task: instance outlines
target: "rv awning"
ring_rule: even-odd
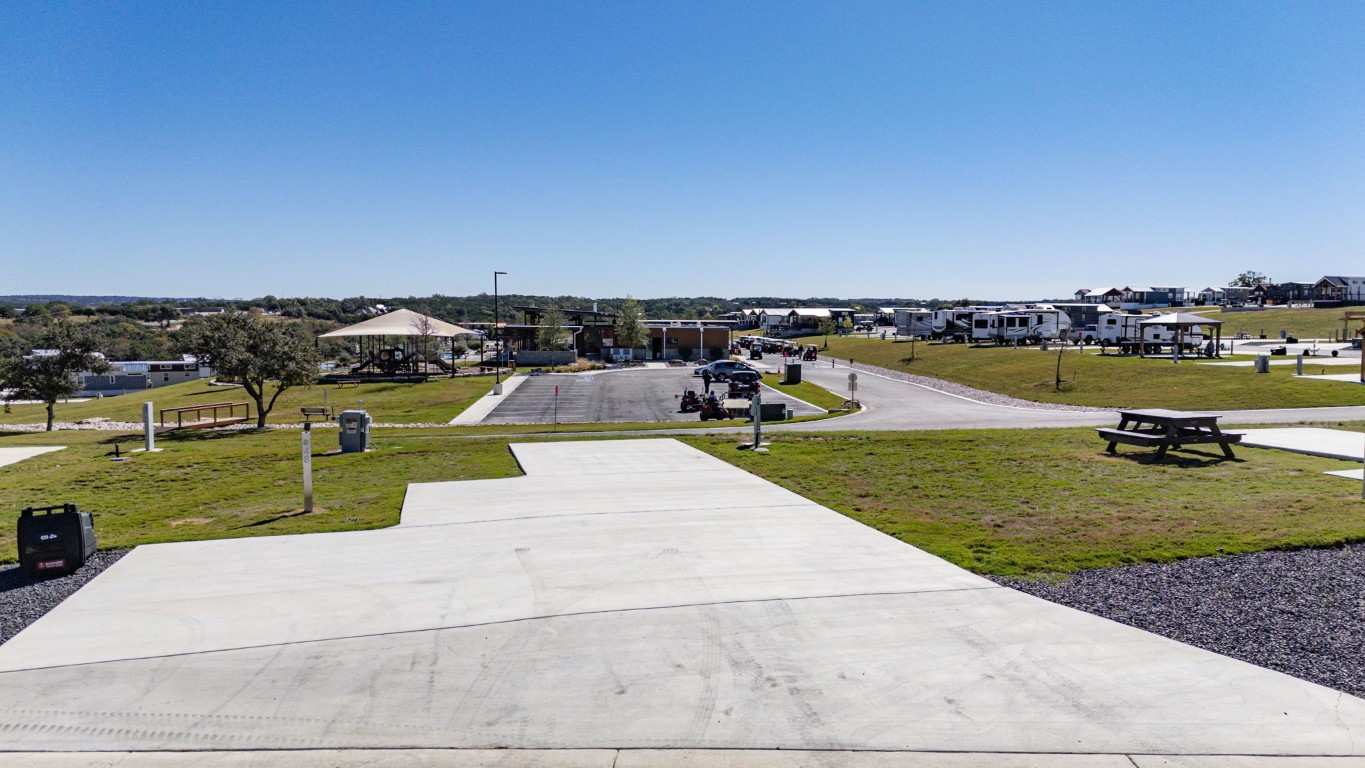
[[[479,336],[479,332],[423,315],[408,309],[399,309],[384,315],[320,335],[320,338],[351,337],[356,336],[429,336],[438,337]]]

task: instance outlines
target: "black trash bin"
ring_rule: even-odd
[[[785,367],[783,384],[800,384],[802,381],[802,366],[800,363],[788,362]]]
[[[62,576],[77,571],[96,551],[96,537],[91,512],[77,510],[76,504],[65,504],[57,506],[40,508],[28,508],[22,511],[17,527],[20,568],[30,577]]]

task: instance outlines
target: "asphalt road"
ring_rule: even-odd
[[[692,367],[682,368],[639,368],[575,374],[551,374],[530,377],[479,423],[484,424],[542,424],[559,423],[676,421],[700,423],[698,413],[681,413],[678,409],[678,396],[686,389],[702,390],[702,379],[692,376]],[[785,402],[799,415],[823,412],[766,387],[763,394],[764,402]],[[713,391],[724,392],[724,384],[713,384]],[[556,417],[556,388],[558,388],[558,412]]]

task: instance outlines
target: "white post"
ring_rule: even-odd
[[[147,401],[143,403],[142,413],[145,438],[145,443],[144,450],[147,452],[155,452],[155,434],[153,420],[153,401]]]
[[[754,433],[753,444],[750,449],[755,452],[766,452],[766,449],[762,447],[761,436],[761,391],[755,391],[751,404],[754,427]]]
[[[311,513],[313,509],[312,463],[311,458],[311,423],[306,422],[303,426],[302,439],[302,464],[304,499],[304,513]]]

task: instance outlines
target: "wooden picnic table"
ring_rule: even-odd
[[[1163,458],[1170,447],[1178,449],[1187,444],[1218,443],[1227,458],[1236,458],[1229,445],[1240,442],[1242,435],[1222,433],[1217,424],[1218,415],[1206,413],[1178,411],[1167,409],[1120,410],[1120,422],[1117,429],[1101,428],[1096,430],[1102,438],[1108,441],[1107,451],[1114,454],[1118,443],[1158,448],[1157,459]]]

